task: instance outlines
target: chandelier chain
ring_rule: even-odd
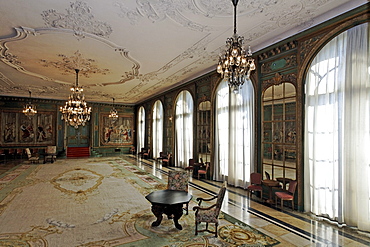
[[[232,37],[226,39],[226,49],[223,54],[221,54],[219,58],[219,62],[217,68],[217,72],[221,74],[221,77],[227,79],[229,86],[234,92],[234,93],[238,93],[245,81],[250,79],[250,74],[255,68],[254,59],[252,58],[252,54],[250,45],[247,52],[244,46],[244,37],[237,35],[236,23],[236,19],[237,9],[238,0],[232,0],[234,7],[234,33]]]
[[[79,69],[75,69],[76,73],[76,81],[74,86],[70,88],[71,93],[68,100],[66,102],[64,107],[60,107],[60,111],[62,114],[61,119],[71,126],[75,127],[77,129],[80,125],[85,126],[86,122],[90,120],[91,108],[87,106],[83,92],[83,88],[78,86],[78,77]]]
[[[113,124],[116,120],[117,120],[119,116],[118,115],[118,111],[115,109],[114,104],[114,100],[116,99],[112,98],[113,100],[113,106],[111,110],[110,111],[109,117],[111,120]]]
[[[29,96],[30,100],[28,104],[26,104],[22,112],[29,118],[31,119],[33,116],[37,114],[37,111],[36,106],[31,103],[31,91],[29,91]]]

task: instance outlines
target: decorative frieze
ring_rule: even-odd
[[[275,47],[274,48],[259,55],[259,60],[264,60],[277,55],[281,54],[281,53],[289,51],[297,48],[297,41],[293,40],[294,41],[290,41],[282,45]]]
[[[297,58],[296,54],[292,55],[291,55],[278,60],[276,60],[264,63],[261,66],[261,70],[262,74],[272,73],[274,71],[280,69],[284,69],[297,66]]]
[[[293,84],[297,87],[297,75],[294,73],[286,74],[276,73],[274,77],[270,79],[262,81],[263,89],[265,89],[273,85],[278,85],[284,82],[289,82]]]

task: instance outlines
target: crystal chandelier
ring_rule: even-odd
[[[88,107],[83,93],[83,88],[78,86],[78,77],[79,69],[75,69],[76,73],[76,82],[75,86],[71,87],[71,94],[69,98],[64,107],[60,107],[60,111],[62,115],[61,119],[71,126],[73,126],[77,129],[80,125],[85,126],[86,122],[90,120],[91,107]]]
[[[36,114],[37,114],[36,106],[31,103],[31,91],[29,91],[30,102],[27,104],[25,106],[22,112],[29,118],[31,118]]]
[[[113,100],[113,106],[111,110],[110,111],[109,117],[111,120],[113,124],[118,118],[118,113],[114,106],[114,100],[116,99],[112,98]]]
[[[238,0],[232,0],[234,7],[234,35],[226,40],[226,49],[223,54],[221,54],[219,58],[219,62],[217,68],[217,72],[221,74],[221,77],[227,79],[229,87],[235,92],[233,93],[238,93],[245,80],[250,78],[251,71],[255,70],[255,66],[250,46],[247,53],[243,45],[244,43],[244,37],[237,35],[236,28],[236,11]]]

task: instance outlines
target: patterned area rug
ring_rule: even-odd
[[[165,218],[160,226],[152,228],[151,223],[156,220],[150,209],[150,204],[144,197],[152,191],[166,188],[166,183],[139,168],[131,158],[100,158],[59,160],[53,164],[35,165],[21,164],[0,177],[0,246],[108,246],[273,246],[279,242],[225,214],[221,215],[218,239],[213,234],[201,233],[197,236],[194,235],[194,213],[184,214],[180,220],[183,230],[177,230],[174,226],[173,221]],[[195,203],[191,201],[189,208],[193,207]]]

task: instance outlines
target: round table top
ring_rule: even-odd
[[[276,178],[276,180],[282,183],[284,183],[282,182],[288,183],[294,180],[289,178],[284,178],[280,177],[282,178]]]
[[[274,187],[278,186],[280,185],[279,181],[274,180],[270,180],[266,179],[261,181],[263,182],[262,183],[267,186]]]
[[[164,204],[168,205],[181,204],[189,202],[192,198],[192,195],[185,191],[171,190],[158,190],[160,191],[155,191],[146,196],[145,198],[152,203],[159,204]]]

